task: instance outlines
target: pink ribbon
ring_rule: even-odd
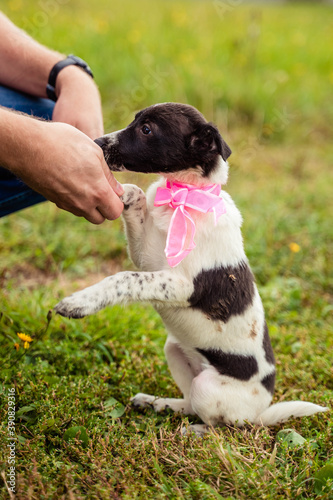
[[[159,206],[168,205],[174,210],[168,230],[165,252],[168,262],[171,267],[175,267],[195,248],[194,237],[196,228],[194,221],[187,209],[191,209],[203,213],[213,212],[215,217],[215,225],[220,216],[226,212],[226,208],[223,199],[219,197],[221,190],[221,186],[217,184],[211,184],[199,188],[198,186],[167,181],[165,188],[157,188],[154,206]]]

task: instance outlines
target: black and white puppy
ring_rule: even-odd
[[[124,184],[125,192],[122,197],[125,207],[123,214],[131,259],[141,272],[121,272],[64,299],[54,307],[56,312],[64,316],[78,318],[95,313],[108,305],[132,303],[138,301],[152,303],[161,316],[168,331],[165,352],[171,374],[183,395],[183,399],[160,398],[153,395],[138,394],[131,400],[135,406],[151,406],[157,411],[167,408],[186,414],[197,414],[205,424],[214,426],[225,423],[241,426],[246,422],[262,425],[273,425],[292,417],[309,415],[328,409],[308,402],[283,402],[270,406],[275,385],[275,363],[261,300],[243,248],[241,232],[242,217],[231,198],[224,190],[217,195],[223,200],[225,211],[217,217],[213,210],[206,213],[187,207],[187,214],[195,226],[194,244],[177,265],[169,264],[165,251],[167,236],[175,208],[169,203],[153,205],[158,188],[184,183],[206,189],[213,184],[219,186],[227,183],[228,171],[227,157],[232,153],[215,126],[207,122],[201,113],[191,106],[173,103],[153,105],[141,111],[126,129],[106,135],[95,141],[101,146],[110,169],[114,171],[129,171],[160,174],[160,179],[149,187],[146,197],[138,186]],[[189,246],[192,235],[187,233],[184,244]]]

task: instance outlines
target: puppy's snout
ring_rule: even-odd
[[[124,169],[123,161],[122,156],[119,150],[119,144],[118,140],[119,132],[108,134],[99,138],[94,141],[102,150],[107,164],[112,171],[120,171]]]
[[[93,141],[98,145],[98,146],[102,148],[103,152],[107,144],[108,141],[105,136],[98,138]]]

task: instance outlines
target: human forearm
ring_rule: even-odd
[[[29,168],[24,168],[24,162],[28,165],[31,163],[27,155],[34,155],[31,146],[39,144],[38,138],[41,132],[40,128],[42,122],[36,119],[32,119],[26,115],[16,112],[9,111],[5,108],[0,107],[0,165],[11,171],[20,178],[24,177],[24,169],[29,176]]]
[[[34,95],[42,97],[46,97],[46,86],[50,72],[53,66],[65,56],[41,45],[17,27],[5,16],[0,11],[0,83],[12,88]]]
[[[41,97],[46,97],[46,87],[52,67],[65,57],[61,54],[52,51],[37,43],[16,26],[0,12],[0,83],[25,93]],[[57,98],[52,118],[53,120],[71,124],[93,139],[103,134],[103,121],[100,97],[98,89],[92,78],[78,66],[70,65],[62,69],[59,73],[56,80],[55,91]]]

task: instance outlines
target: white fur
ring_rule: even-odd
[[[157,412],[167,407],[186,414],[198,414],[205,424],[214,425],[225,423],[242,426],[246,421],[261,425],[273,425],[292,417],[309,415],[328,409],[323,407],[304,402],[279,403],[270,407],[272,396],[260,382],[274,370],[274,366],[267,361],[262,347],[263,339],[264,312],[259,294],[256,286],[253,302],[242,314],[232,316],[226,323],[210,319],[200,310],[191,308],[188,300],[194,290],[194,279],[201,271],[221,266],[237,266],[242,261],[247,262],[240,229],[243,219],[230,196],[223,190],[220,196],[224,199],[227,209],[226,214],[220,217],[215,227],[213,214],[193,216],[196,223],[195,248],[175,269],[168,266],[164,251],[168,228],[173,211],[168,206],[154,207],[154,200],[157,188],[166,184],[163,176],[150,186],[146,196],[136,185],[124,185],[125,193],[121,199],[128,208],[123,212],[130,256],[141,272],[123,272],[106,278],[101,282],[62,300],[55,308],[57,312],[65,316],[80,317],[94,313],[108,305],[123,304],[139,301],[152,303],[163,319],[168,331],[165,353],[172,376],[183,394],[183,399],[164,399],[139,393],[131,401],[138,406],[152,406]],[[197,349],[212,348],[244,356],[255,356],[258,362],[258,373],[246,381],[220,374]],[[221,158],[217,169],[207,182],[227,182],[228,166]],[[195,169],[191,172],[185,171],[169,175],[170,179],[189,182],[198,181],[199,172]],[[258,334],[254,336],[249,335],[249,326],[256,324]]]
[[[327,411],[328,408],[307,402],[299,401],[293,401],[289,402],[280,402],[273,405],[268,408],[257,417],[255,423],[261,425],[275,425],[286,421],[292,416],[293,418],[305,416],[309,416],[319,412]]]

